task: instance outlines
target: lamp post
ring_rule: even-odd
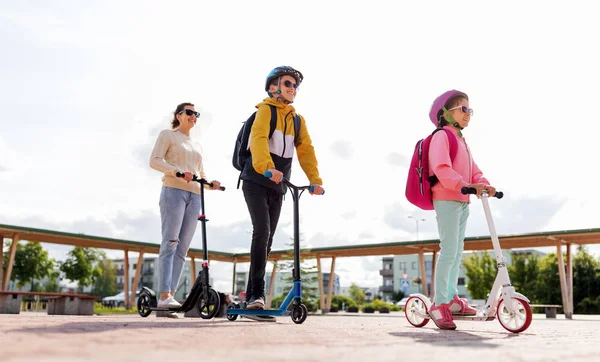
[[[422,218],[418,218],[411,215],[409,215],[408,218],[413,219],[415,220],[416,224],[416,241],[419,241],[419,223],[420,221],[424,222],[426,220]],[[421,270],[420,266],[416,269],[418,270],[418,275],[421,282],[419,285],[419,292],[421,292],[422,285],[424,277],[423,279],[420,274]],[[419,262],[416,263],[419,265]]]

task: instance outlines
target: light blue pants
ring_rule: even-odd
[[[161,193],[159,202],[161,217],[162,240],[158,260],[159,286],[159,292],[175,292],[177,288],[182,272],[188,250],[198,224],[198,216],[201,204],[200,195],[183,190],[167,187],[163,187]]]
[[[468,203],[455,201],[443,201],[439,200],[433,202],[436,215],[438,228],[440,239],[440,252],[437,260],[435,272],[435,284],[434,303],[437,305],[448,303],[453,299],[454,295],[458,295],[457,285],[464,247],[464,242],[466,226],[469,213]]]

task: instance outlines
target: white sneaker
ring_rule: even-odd
[[[158,301],[157,306],[159,308],[177,308],[181,307],[181,304],[174,299],[173,296],[169,295],[169,297],[167,299]]]

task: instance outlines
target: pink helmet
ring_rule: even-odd
[[[437,97],[434,101],[432,105],[429,113],[429,117],[433,124],[437,127],[439,126],[438,114],[442,109],[450,98],[454,96],[459,94],[463,96],[468,99],[468,96],[463,92],[456,90],[450,90]]]

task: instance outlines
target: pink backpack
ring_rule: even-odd
[[[424,210],[434,210],[433,205],[431,187],[439,181],[435,175],[429,175],[429,162],[428,155],[431,139],[436,132],[443,130],[446,132],[449,142],[451,162],[453,162],[456,156],[458,145],[456,137],[451,131],[443,128],[437,128],[432,134],[425,138],[418,141],[415,147],[408,173],[405,195],[409,202]]]

